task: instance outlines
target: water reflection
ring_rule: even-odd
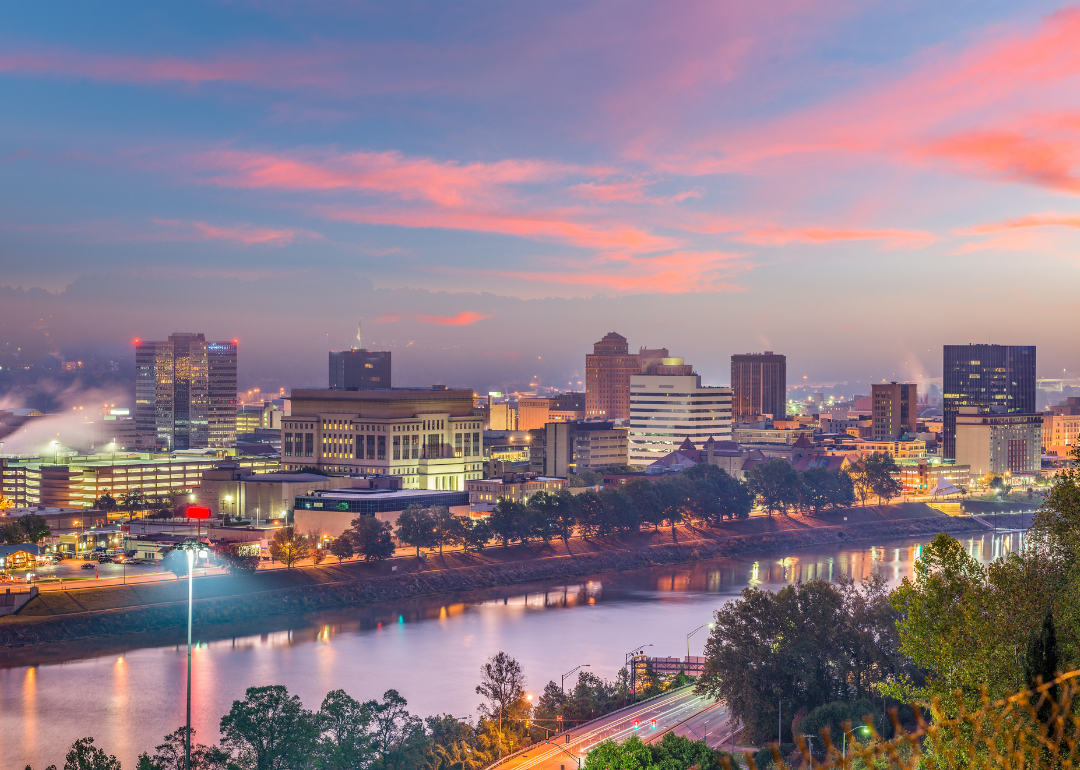
[[[268,618],[260,623],[195,630],[200,638],[193,652],[193,722],[200,742],[216,741],[218,720],[250,685],[284,684],[313,709],[328,691],[342,687],[360,700],[378,696],[391,686],[408,698],[413,714],[473,714],[478,702],[474,692],[479,667],[494,651],[505,650],[521,661],[533,692],[584,660],[598,676],[613,677],[631,644],[646,641],[655,655],[686,655],[686,633],[711,619],[712,611],[749,585],[773,589],[808,579],[883,575],[892,585],[911,575],[927,539],[910,539],[865,546],[804,549],[773,557],[738,558],[480,591],[285,618]],[[0,748],[6,767],[45,766],[58,761],[74,740],[89,734],[127,766],[183,723],[186,655],[180,629],[165,644],[104,642],[113,648],[68,650],[65,662],[0,669]],[[1023,534],[1005,531],[961,541],[972,557],[985,561],[1023,548]],[[702,633],[692,640],[691,654],[700,654],[707,637]]]

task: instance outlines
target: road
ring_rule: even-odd
[[[715,719],[717,723],[715,740],[710,734],[710,744],[718,745],[720,740],[728,734],[720,725],[726,725],[727,710],[711,700],[694,694],[691,686],[621,711],[571,731],[548,742],[543,743],[497,766],[501,770],[572,770],[584,764],[584,756],[596,744],[609,739],[621,741],[634,734],[647,741],[659,739],[666,730],[675,729],[678,734],[685,734],[677,728],[681,723],[695,725],[694,715],[704,712],[710,715],[701,719]]]

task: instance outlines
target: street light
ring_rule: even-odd
[[[630,665],[631,681],[631,691],[636,703],[635,678],[635,667],[630,662],[631,656],[640,655],[645,647],[652,647],[652,644],[636,645],[632,650],[626,653],[624,659],[624,665]]]
[[[706,627],[710,629],[714,628],[714,623],[710,622],[700,626],[687,634],[687,658],[691,657],[690,656],[690,648],[689,643],[690,637],[702,629]]]
[[[560,687],[564,695],[565,693],[564,683],[566,678],[583,667],[591,667],[591,664],[581,664],[565,674],[562,675]]]
[[[194,562],[196,554],[201,558],[206,558],[207,552],[198,540],[188,539],[176,547],[184,551],[187,559],[189,591],[188,597],[187,636],[187,692],[186,715],[185,756],[185,769],[190,770],[191,766],[191,650],[192,624],[193,590],[193,574]]]

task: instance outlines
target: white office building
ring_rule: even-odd
[[[696,445],[700,446],[711,437],[717,441],[732,441],[732,389],[728,387],[702,387],[699,374],[645,374],[632,376],[630,386],[629,448],[629,465],[648,465],[673,451],[688,438]]]

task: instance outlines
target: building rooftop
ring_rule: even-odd
[[[465,494],[465,491],[439,490],[426,490],[412,489],[404,490],[367,489],[345,488],[347,489],[323,490],[316,490],[298,497],[312,497],[342,500],[347,500],[360,498],[367,499],[391,499],[425,496],[448,496]]]

